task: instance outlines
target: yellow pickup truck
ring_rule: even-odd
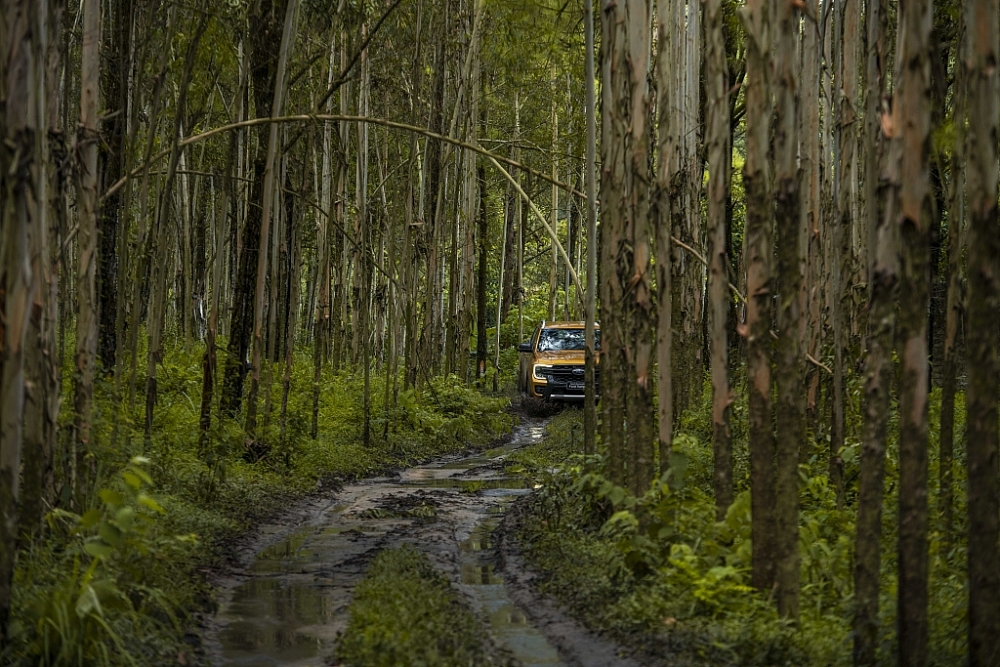
[[[549,401],[583,401],[585,394],[585,323],[581,321],[543,322],[537,329],[529,342],[522,343],[518,346],[519,356],[518,388],[524,395]],[[598,324],[595,328],[595,347],[600,350],[600,329]],[[595,366],[595,389],[599,395],[599,367]],[[595,364],[600,360],[595,357]]]

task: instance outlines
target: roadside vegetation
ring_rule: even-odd
[[[854,607],[852,570],[859,461],[856,442],[844,450],[845,503],[840,507],[826,475],[829,466],[827,433],[813,431],[804,445],[798,483],[802,500],[798,552],[802,569],[802,612],[796,622],[780,618],[769,594],[751,587],[751,527],[745,402],[733,406],[736,497],[722,521],[715,520],[709,386],[699,404],[683,416],[675,441],[671,471],[638,498],[606,478],[606,456],[582,456],[577,434],[583,413],[569,409],[551,420],[544,441],[510,456],[512,464],[533,472],[541,488],[516,511],[516,537],[530,565],[543,574],[539,589],[556,598],[585,623],[647,656],[681,665],[851,665],[852,653],[851,620]],[[965,631],[968,592],[964,584],[964,546],[960,526],[947,527],[940,510],[932,515],[929,589],[930,665],[960,665],[967,650]],[[881,541],[883,567],[879,626],[880,666],[896,664],[895,548],[898,471],[891,463],[887,470],[886,522]],[[930,413],[933,430],[939,418],[940,393],[933,393]],[[964,489],[964,475],[955,463],[955,489]],[[964,516],[964,493],[956,493],[957,516]],[[938,479],[938,460],[931,457],[931,480]],[[931,484],[931,507],[940,496],[938,484]],[[895,432],[889,440],[890,457],[896,446]]]
[[[503,663],[488,650],[490,646],[485,632],[475,615],[452,588],[449,580],[437,571],[424,555],[411,546],[381,552],[370,565],[365,578],[355,590],[350,609],[350,620],[347,630],[338,642],[337,657],[343,664],[359,667],[394,667],[400,665],[419,665],[427,667],[481,667]]]
[[[227,562],[233,542],[265,518],[275,517],[298,498],[339,483],[444,454],[485,446],[508,432],[514,420],[506,411],[507,398],[490,398],[445,376],[404,395],[390,413],[374,412],[372,445],[363,447],[362,382],[350,373],[325,371],[321,387],[318,439],[309,437],[312,396],[290,394],[285,433],[275,423],[271,449],[248,448],[238,424],[220,420],[205,443],[199,444],[197,397],[201,388],[200,355],[179,347],[170,349],[163,364],[154,436],[147,442],[128,424],[115,425],[108,417],[95,423],[109,448],[98,452],[97,484],[84,490],[87,500],[81,513],[59,510],[48,515],[46,539],[36,541],[18,555],[11,639],[0,652],[3,665],[90,666],[175,664],[194,660],[198,645],[196,613],[212,609],[211,571]],[[311,360],[302,358],[293,367],[293,380],[307,386],[312,377]],[[107,417],[114,413],[107,399],[98,401],[96,412]],[[382,392],[383,377],[375,375],[372,388]],[[99,384],[99,395],[110,389]]]

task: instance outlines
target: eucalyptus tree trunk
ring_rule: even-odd
[[[966,0],[964,9],[968,41],[962,60],[968,69],[968,143],[967,184],[969,221],[968,376],[966,407],[966,438],[968,475],[969,663],[972,667],[1000,665],[1000,492],[1000,477],[998,473],[998,397],[1000,393],[999,334],[996,319],[1000,304],[1000,217],[997,200],[998,178],[998,157],[997,140],[1000,133],[1000,80],[997,73],[997,63],[1000,56],[1000,12],[994,0]]]
[[[131,41],[135,3],[131,0],[114,0],[105,4],[110,28],[105,41],[107,67],[101,72],[101,96],[109,111],[114,111],[103,124],[99,157],[102,191],[124,175],[126,165],[129,83],[132,61]],[[127,231],[122,227],[124,194],[120,189],[102,203],[99,224],[99,323],[98,354],[106,373],[116,367],[118,303],[119,239]]]
[[[150,280],[150,303],[148,321],[149,340],[148,345],[144,434],[147,448],[151,438],[155,406],[157,397],[158,365],[162,359],[162,340],[166,307],[165,303],[169,284],[168,276],[174,265],[174,248],[172,236],[177,226],[169,223],[173,189],[181,154],[179,146],[187,105],[187,99],[193,75],[199,43],[207,27],[208,14],[202,14],[187,47],[176,105],[176,113],[170,137],[171,149],[164,186],[160,194],[160,204],[151,234],[151,246],[154,259]]]
[[[355,305],[358,310],[361,362],[363,366],[363,413],[364,421],[362,439],[363,445],[367,448],[371,443],[371,385],[370,378],[372,362],[371,351],[370,311],[372,276],[370,250],[372,242],[368,209],[368,124],[361,122],[358,126],[357,193],[357,217],[356,236],[359,252],[355,270],[358,275],[360,288],[355,297],[361,301]],[[361,54],[359,99],[358,112],[360,116],[367,116],[369,107],[369,70],[367,48]],[[367,36],[367,27],[364,23],[361,30],[363,38]]]
[[[863,413],[854,570],[855,609],[852,627],[854,637],[853,660],[855,667],[872,667],[877,664],[881,554],[882,514],[885,468],[885,445],[890,408],[893,346],[896,313],[895,306],[898,287],[898,242],[894,219],[889,216],[896,209],[884,189],[892,172],[883,170],[884,137],[880,120],[883,94],[885,89],[887,8],[882,0],[866,0],[866,96],[863,139],[865,166],[864,192],[870,263],[868,268],[869,306]]]
[[[222,295],[226,252],[224,250],[229,234],[230,206],[236,212],[241,204],[230,193],[236,193],[234,173],[238,163],[239,137],[237,133],[230,133],[228,152],[215,221],[214,256],[211,287],[211,300],[206,338],[206,348],[203,358],[203,383],[200,422],[199,446],[204,453],[210,438],[212,407],[215,395],[214,390],[218,373],[217,342],[220,302]],[[244,103],[248,73],[241,61],[237,89],[232,105],[234,122],[242,121],[245,113]],[[234,214],[233,219],[239,220],[239,216]]]
[[[548,292],[548,319],[556,320],[556,313],[558,282],[558,257],[555,238],[550,243],[550,249],[551,253]],[[552,133],[551,148],[551,176],[553,181],[558,180],[558,140],[559,136],[558,123],[558,115],[555,92],[557,86],[553,85],[551,95],[551,129]],[[550,224],[555,231],[558,227],[559,195],[559,187],[552,183],[551,192],[550,215],[551,219]],[[551,77],[555,79],[555,68],[554,65],[551,69]]]
[[[899,310],[897,329],[897,349],[900,360],[899,379],[899,520],[898,546],[899,572],[898,603],[899,632],[899,665],[922,667],[927,661],[928,623],[928,527],[927,498],[928,460],[928,367],[927,316],[929,296],[930,226],[933,206],[929,165],[931,148],[930,59],[932,4],[931,0],[918,0],[899,6],[899,29],[893,107],[892,169],[898,169],[896,180],[890,179],[891,195],[897,205],[889,222],[899,228],[901,235],[900,251]]]
[[[647,85],[650,47],[650,5],[648,0],[630,0],[606,5],[604,11],[604,119],[606,131],[603,190],[610,198],[601,200],[609,213],[605,230],[605,279],[610,285],[603,322],[614,324],[609,339],[607,364],[601,364],[612,378],[604,384],[609,418],[609,444],[613,465],[617,464],[615,450],[627,453],[628,487],[636,496],[648,488],[653,472],[652,377],[652,297],[650,281],[651,263],[649,216],[650,99]],[[619,472],[613,468],[612,475],[620,479]]]
[[[801,141],[801,167],[803,174],[803,209],[805,232],[807,236],[806,257],[806,292],[807,338],[806,351],[815,360],[821,359],[823,327],[826,313],[822,308],[822,294],[827,278],[825,274],[823,243],[827,232],[826,225],[821,224],[821,189],[820,102],[822,55],[820,47],[819,26],[808,20],[804,24],[802,36],[801,117],[803,135]],[[820,430],[821,419],[819,407],[821,388],[820,367],[814,364],[807,371],[807,411],[816,431]],[[807,11],[818,16],[821,10],[819,0],[809,0]]]
[[[775,535],[775,439],[772,423],[771,337],[770,332],[773,315],[773,283],[771,271],[773,202],[768,171],[769,134],[772,111],[768,67],[771,30],[769,1],[765,0],[750,0],[741,15],[749,38],[747,50],[746,121],[746,160],[742,169],[746,199],[745,242],[748,299],[744,327],[747,338],[747,373],[751,500],[752,512],[752,585],[766,592],[774,586],[776,554]]]
[[[673,5],[673,38],[670,45],[674,60],[672,65],[674,91],[671,110],[675,118],[676,129],[673,134],[677,155],[671,185],[672,234],[691,248],[705,248],[704,231],[701,224],[701,194],[703,171],[699,150],[700,116],[700,3],[695,0],[674,0]],[[703,353],[704,311],[704,265],[687,250],[677,245],[671,265],[674,274],[671,281],[674,302],[671,322],[674,329],[672,363],[675,376],[672,395],[674,402],[673,416],[676,421],[702,394],[704,364]]]
[[[838,506],[844,505],[843,462],[840,455],[845,439],[845,404],[846,398],[845,375],[845,356],[848,352],[845,337],[846,316],[853,320],[853,313],[845,311],[845,305],[853,302],[850,284],[855,278],[852,257],[852,236],[857,222],[854,216],[857,198],[857,171],[856,167],[857,125],[856,102],[858,89],[857,72],[857,40],[860,12],[856,6],[859,0],[847,0],[842,7],[838,6],[833,10],[841,13],[843,21],[843,41],[840,46],[839,91],[837,122],[839,137],[839,160],[835,165],[835,181],[834,186],[837,210],[834,234],[834,251],[832,271],[834,285],[832,321],[834,353],[833,382],[833,415],[830,432],[829,477],[837,495]]]
[[[267,257],[271,219],[273,214],[276,179],[275,172],[280,140],[278,124],[270,124],[266,159],[264,168],[260,236],[260,248],[257,259],[257,273],[253,325],[253,341],[251,365],[251,382],[247,397],[246,431],[250,440],[255,442],[257,435],[257,401],[263,352],[263,324]],[[284,25],[275,73],[271,113],[272,117],[280,116],[283,105],[286,71],[294,41],[299,0],[289,0],[285,10]]]
[[[601,81],[602,108],[601,157],[601,240],[600,249],[602,342],[601,350],[603,421],[603,442],[608,455],[609,475],[612,482],[622,486],[625,482],[624,455],[625,382],[624,338],[620,308],[623,298],[617,279],[616,256],[617,248],[622,241],[624,180],[627,158],[624,151],[627,120],[622,118],[623,97],[627,101],[627,87],[621,80],[627,70],[626,56],[620,33],[622,16],[628,5],[614,0],[602,0]]]
[[[965,224],[965,122],[967,87],[967,69],[959,63],[955,67],[952,112],[952,125],[956,136],[951,150],[948,213],[947,291],[946,297],[945,332],[943,353],[939,448],[939,486],[938,509],[944,544],[951,546],[954,538],[954,424],[960,327],[964,319],[964,310],[966,277],[964,272]],[[965,42],[964,18],[960,17],[958,54]]]
[[[489,242],[489,233],[487,203],[487,185],[485,177],[485,169],[481,164],[477,170],[477,179],[479,183],[479,203],[477,215],[477,240],[478,254],[476,287],[477,309],[477,319],[476,330],[477,334],[476,353],[476,379],[483,379],[486,374],[488,349],[487,328],[487,297]],[[412,337],[415,332],[409,332]]]
[[[730,300],[728,291],[726,198],[729,182],[730,123],[728,93],[728,68],[722,28],[722,0],[706,0],[704,20],[706,119],[707,134],[706,138],[709,167],[708,204],[709,254],[709,282],[712,401],[715,503],[717,520],[723,520],[733,500],[733,469],[731,436],[729,424],[729,407],[731,400],[728,373],[728,353],[727,330],[729,318]]]
[[[597,234],[596,165],[596,119],[593,2],[585,2],[585,40],[586,136],[586,153],[585,174],[587,203],[587,284],[585,317],[585,385],[584,428],[584,454],[596,454],[597,413],[596,408],[596,314],[597,266],[598,241]],[[667,393],[663,392],[662,381],[659,387],[661,397],[669,395],[669,359],[664,373],[662,365],[659,375],[660,379],[666,374],[668,385]],[[661,448],[661,471],[665,468]],[[661,219],[658,224],[658,240],[662,223]]]
[[[429,220],[424,221],[423,232],[426,245],[426,262],[424,316],[423,328],[421,332],[422,350],[421,366],[427,373],[438,366],[440,351],[439,336],[441,291],[436,290],[440,269],[440,249],[438,240],[443,224],[439,218],[444,176],[441,141],[429,140],[427,147],[427,184],[426,193],[431,211]],[[447,61],[447,45],[450,21],[450,1],[445,0],[442,9],[434,65],[435,69],[432,92],[429,125],[431,131],[439,134],[443,133]]]
[[[4,43],[2,72],[5,86],[2,97],[6,104],[0,112],[0,125],[4,130],[4,147],[0,151],[3,195],[0,213],[2,223],[0,281],[4,294],[0,307],[3,317],[0,329],[4,342],[0,353],[0,529],[0,644],[8,643],[12,586],[16,553],[21,460],[24,440],[25,380],[25,347],[42,343],[26,340],[32,308],[39,285],[39,276],[33,265],[29,237],[45,229],[45,162],[42,152],[47,125],[45,110],[46,21],[49,9],[47,0],[6,0],[3,4]],[[84,56],[96,75],[100,7],[94,2],[85,4]],[[83,119],[96,123],[96,86],[83,89],[93,94],[93,115],[83,113]]]
[[[97,347],[97,317],[96,268],[98,259],[97,219],[99,215],[97,157],[100,138],[98,125],[101,22],[100,0],[85,0],[84,11],[81,68],[80,121],[77,140],[78,170],[78,224],[77,313],[74,385],[74,412],[73,439],[77,447],[77,461],[82,460],[83,453],[92,448],[91,424],[94,395],[95,358]],[[75,490],[79,493],[84,489],[84,478],[78,464]],[[76,498],[83,505],[82,495]]]
[[[37,133],[40,163],[36,186],[37,213],[33,217],[28,239],[32,275],[37,285],[32,302],[25,342],[35,341],[24,346],[25,380],[22,483],[23,489],[19,514],[20,534],[32,535],[41,527],[46,504],[54,501],[55,485],[53,466],[58,428],[60,377],[56,344],[58,297],[58,276],[55,269],[59,251],[58,244],[53,242],[53,230],[58,230],[62,178],[57,160],[60,122],[58,112],[60,51],[59,40],[64,4],[63,0],[37,4],[36,15],[37,34],[34,82],[45,96],[37,101],[44,110],[40,127],[48,129]]]
[[[798,510],[799,446],[805,440],[804,363],[801,345],[803,306],[801,299],[801,227],[800,173],[797,163],[798,141],[798,82],[794,64],[799,17],[794,0],[777,0],[773,59],[775,106],[773,150],[775,177],[775,196],[777,316],[778,336],[775,362],[776,394],[776,459],[775,496],[777,605],[781,616],[793,618],[798,616],[799,600]]]
[[[331,317],[331,261],[330,250],[332,229],[331,218],[333,214],[332,167],[333,124],[328,120],[323,125],[321,195],[321,209],[317,228],[318,242],[318,255],[316,277],[317,302],[314,335],[314,367],[311,436],[314,440],[318,437],[318,423],[322,373],[329,356]],[[333,85],[335,74],[336,41],[331,40],[328,68],[327,86]],[[329,115],[332,111],[332,98],[326,102],[326,111]]]
[[[233,288],[233,305],[229,334],[222,400],[222,412],[237,420],[241,411],[248,360],[254,329],[256,281],[262,245],[266,245],[266,234],[262,234],[263,206],[258,206],[257,202],[263,203],[265,192],[264,181],[267,149],[268,142],[261,128],[257,142],[249,141],[249,163],[253,166],[238,265]],[[250,10],[248,36],[248,62],[256,116],[265,117],[273,111],[276,69],[279,54],[275,47],[281,44],[276,34],[281,18],[286,12],[288,0],[276,0],[268,3],[258,3]],[[268,136],[277,129],[273,125],[268,128]]]

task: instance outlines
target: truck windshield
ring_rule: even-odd
[[[581,351],[585,349],[585,329],[543,329],[540,333],[538,348],[538,352],[557,351]],[[600,350],[600,329],[595,329],[595,348]]]

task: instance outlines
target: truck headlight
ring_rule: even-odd
[[[546,379],[544,374],[547,370],[552,368],[552,365],[544,364],[534,364],[532,374],[534,379],[542,381]]]

